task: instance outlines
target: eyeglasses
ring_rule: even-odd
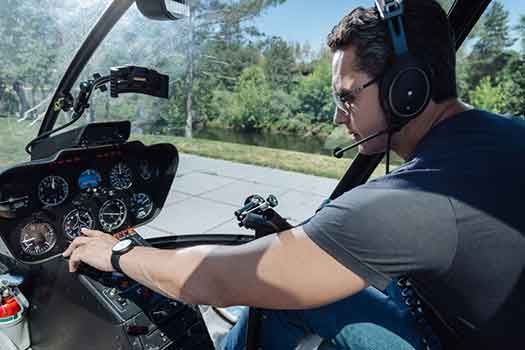
[[[351,113],[351,106],[355,101],[358,95],[365,89],[378,81],[380,77],[376,77],[370,81],[360,86],[354,88],[343,93],[339,94],[334,91],[332,93],[334,101],[337,107],[345,113],[345,114],[350,115]]]

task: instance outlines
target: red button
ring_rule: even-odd
[[[5,299],[0,307],[0,318],[4,318],[13,316],[20,312],[21,308],[19,304],[17,303],[15,298],[8,298],[6,299]]]

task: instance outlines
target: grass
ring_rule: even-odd
[[[349,158],[339,159],[327,156],[253,146],[198,139],[188,139],[180,137],[159,135],[132,135],[132,139],[141,141],[146,144],[161,143],[172,143],[183,153],[190,154],[242,163],[268,167],[331,178],[340,178],[345,172],[350,163]],[[13,165],[28,160],[28,156],[24,150],[25,145],[37,134],[39,125],[31,127],[28,123],[18,123],[15,118],[0,118],[0,167]],[[383,175],[385,170],[382,163],[374,173],[373,177]]]
[[[198,139],[188,139],[181,137],[154,135],[133,135],[132,138],[141,141],[146,144],[161,143],[159,142],[171,143],[175,145],[181,153],[192,154],[211,158],[227,160],[240,163],[256,165],[297,172],[331,178],[340,178],[345,172],[349,165],[351,160],[346,158],[342,159],[321,155],[275,149],[257,146],[245,145]],[[381,163],[374,173],[373,177],[382,176],[385,172],[385,167]]]
[[[29,156],[24,149],[28,142],[38,134],[39,125],[31,126],[27,123],[23,122],[19,124],[15,118],[0,118],[0,167],[12,165],[29,160]]]

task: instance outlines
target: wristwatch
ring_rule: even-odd
[[[119,261],[121,256],[127,253],[132,250],[135,246],[134,242],[132,240],[128,239],[124,239],[124,240],[118,242],[114,245],[112,249],[111,262],[112,265],[115,270],[121,273],[123,273],[122,269],[121,269]]]

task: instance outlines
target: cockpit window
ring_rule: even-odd
[[[459,94],[462,99],[475,107],[500,113],[509,117],[523,117],[525,112],[525,5],[522,1],[508,0],[493,1],[486,10],[482,17],[457,53]]]
[[[314,123],[329,124],[332,106],[329,94],[323,93],[320,100],[305,108],[297,108],[303,99],[311,97],[309,90],[329,80],[328,57],[324,44],[326,34],[344,13],[357,6],[372,6],[374,0],[315,2],[273,0],[254,8],[247,8],[242,1],[193,2],[191,19],[177,22],[155,22],[145,19],[134,6],[113,29],[84,70],[79,82],[91,78],[94,73],[108,74],[110,67],[129,64],[146,66],[170,75],[172,93],[169,101],[130,95],[117,99],[108,98],[108,94],[96,93],[82,123],[113,120],[132,120],[134,134],[188,134],[187,126],[190,108],[196,136],[231,140],[248,140],[252,137],[228,132],[240,124],[245,130],[280,129],[292,134],[299,130],[311,130]],[[0,168],[29,159],[23,147],[36,135],[52,94],[74,53],[111,0],[77,0],[62,2],[29,0],[22,2],[11,2],[0,9],[0,122]],[[260,74],[264,75],[263,92],[271,95],[258,97],[278,102],[271,105],[260,99],[257,104],[268,106],[251,117],[240,87],[258,83]],[[323,152],[323,138],[316,138],[310,147],[299,139],[281,144],[269,137],[271,144],[282,148],[297,143],[296,149],[309,152],[319,149]],[[61,113],[56,126],[65,124],[71,117],[66,113]],[[278,116],[296,121],[282,125]],[[439,0],[447,9],[453,0]],[[191,90],[191,108],[188,96]]]
[[[11,1],[0,6],[0,80],[0,169],[29,159],[23,148],[38,132],[43,116],[58,82],[65,71],[75,51],[86,36],[93,25],[108,4],[110,0],[56,1],[46,1],[29,0],[25,1]]]

